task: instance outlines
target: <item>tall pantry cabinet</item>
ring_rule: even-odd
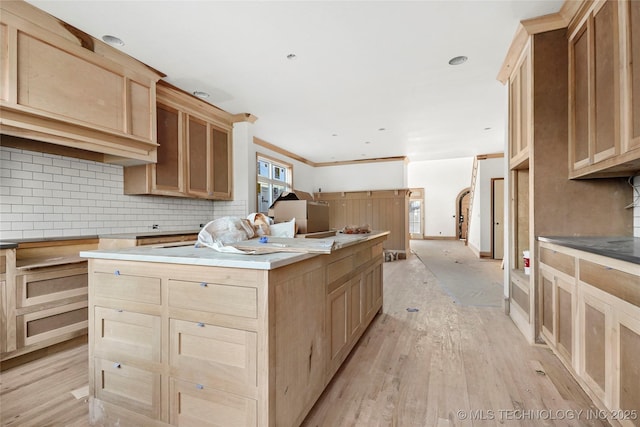
[[[630,211],[623,208],[629,203],[629,188],[624,178],[592,180],[569,180],[569,122],[568,40],[566,26],[562,19],[552,20],[545,17],[522,22],[498,78],[509,86],[509,134],[508,155],[510,171],[508,184],[510,237],[508,249],[510,261],[508,313],[530,343],[540,340],[542,295],[538,282],[537,237],[559,235],[569,236],[630,235],[633,221]],[[524,250],[530,253],[529,274],[525,274],[523,255]]]

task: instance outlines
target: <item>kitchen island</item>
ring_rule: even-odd
[[[336,235],[331,254],[281,252],[258,255],[229,254],[192,246],[146,247],[81,252],[89,260],[89,352],[90,422],[98,425],[259,426],[298,426],[383,305],[383,243],[389,233],[385,231],[361,235]]]

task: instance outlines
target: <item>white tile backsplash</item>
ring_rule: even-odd
[[[0,147],[0,240],[72,236],[89,236],[114,233],[141,232],[150,232],[154,223],[159,226],[159,231],[192,230],[198,229],[199,225],[224,216],[247,216],[247,202],[243,200],[227,202],[152,196],[131,196],[123,194],[123,168],[119,166],[21,150],[7,147]]]

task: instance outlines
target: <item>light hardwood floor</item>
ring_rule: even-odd
[[[589,419],[589,410],[595,410],[588,398],[555,356],[544,347],[528,345],[501,308],[461,306],[442,290],[436,278],[414,254],[407,259],[384,263],[385,297],[383,313],[377,317],[303,423],[304,427],[327,426],[396,426],[400,427],[481,426],[607,426],[607,422]],[[0,373],[0,419],[3,426],[87,426],[88,410],[82,388],[87,384],[87,346],[83,345]],[[459,245],[463,243],[453,241],[444,244]],[[475,260],[469,251],[468,263]],[[431,244],[425,241],[411,244]],[[71,391],[81,396],[78,400]]]

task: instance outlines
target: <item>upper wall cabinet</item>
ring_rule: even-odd
[[[231,132],[233,122],[236,117],[166,83],[161,80],[157,86],[157,139],[159,144],[156,164],[128,167],[124,168],[124,194],[148,194],[221,200],[232,200],[232,165]]]
[[[570,83],[569,106],[569,158],[570,178],[579,178],[633,175],[640,170],[640,71],[640,2],[623,0],[602,0],[585,4],[585,9],[576,16],[569,29],[569,71]]]
[[[509,119],[510,126],[509,131],[509,163],[511,169],[528,169],[529,152],[529,148],[532,137],[531,115],[532,113],[532,89],[531,78],[532,74],[531,63],[531,47],[528,42],[512,75],[509,80]]]
[[[22,1],[5,1],[0,6],[0,105],[2,109],[0,120],[0,133],[104,154],[104,161],[125,165],[156,162],[155,107],[155,84],[162,75],[156,71],[98,40]]]

